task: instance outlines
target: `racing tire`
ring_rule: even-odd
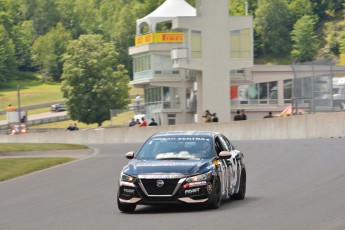
[[[136,204],[128,204],[122,203],[118,200],[120,199],[118,197],[117,202],[118,208],[121,212],[130,213],[134,212],[136,208]]]
[[[245,170],[242,170],[241,175],[240,183],[238,192],[230,197],[232,198],[230,199],[239,200],[243,200],[245,198],[246,190],[246,174]]]
[[[215,178],[214,180],[213,187],[211,195],[211,197],[208,204],[208,208],[213,209],[218,209],[220,207],[221,201],[221,194],[220,183],[219,178]]]

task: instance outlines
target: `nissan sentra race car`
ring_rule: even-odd
[[[123,169],[120,177],[117,198],[118,209],[123,212],[134,212],[137,205],[162,205],[170,203],[193,204],[203,204],[209,208],[215,209],[219,208],[222,199],[244,199],[246,191],[246,170],[243,158],[243,153],[235,148],[225,136],[219,133],[204,131],[174,131],[170,132],[160,132],[150,137],[143,145],[137,154],[133,152],[128,152],[126,156],[130,161]]]

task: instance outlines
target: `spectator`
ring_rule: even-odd
[[[144,127],[147,126],[147,123],[144,117],[141,118],[142,121],[140,125],[140,127]]]
[[[12,112],[16,110],[16,107],[15,107],[10,104],[9,104],[6,109],[7,112]]]
[[[209,110],[207,110],[203,113],[202,117],[204,118],[204,122],[207,123],[207,122],[211,122],[211,119],[212,115]]]
[[[156,126],[159,124],[156,123],[154,118],[152,118],[151,121],[148,126]]]
[[[129,122],[129,127],[133,127],[133,126],[137,125],[137,123],[133,117],[130,123]]]
[[[218,122],[219,120],[216,113],[213,113],[212,116],[212,122]]]
[[[272,112],[271,111],[267,114],[269,115],[264,116],[264,118],[273,118]]]
[[[242,120],[247,120],[247,117],[243,108],[241,111]]]
[[[71,124],[65,129],[71,131],[75,131],[79,129],[75,126],[76,125]]]
[[[136,119],[136,123],[135,127],[137,127],[141,126],[141,123],[139,119]]]
[[[234,121],[238,121],[242,120],[242,116],[240,110],[237,110],[236,115],[234,117]]]
[[[24,115],[21,119],[21,123],[26,123],[27,121],[26,115]]]

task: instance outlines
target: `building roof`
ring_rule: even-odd
[[[147,23],[152,31],[155,31],[155,25],[158,23],[172,20],[174,17],[185,16],[196,16],[196,9],[189,4],[184,0],[166,0],[162,5],[148,15],[142,18],[137,20],[137,28],[139,28],[143,23]]]

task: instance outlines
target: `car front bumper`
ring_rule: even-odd
[[[184,203],[192,204],[203,203],[207,202],[209,199],[213,190],[212,179],[204,181],[190,183],[186,182],[186,177],[181,179],[139,179],[134,182],[135,183],[120,181],[118,193],[119,200],[121,203],[136,204],[145,204]],[[159,184],[163,182],[164,186]]]

